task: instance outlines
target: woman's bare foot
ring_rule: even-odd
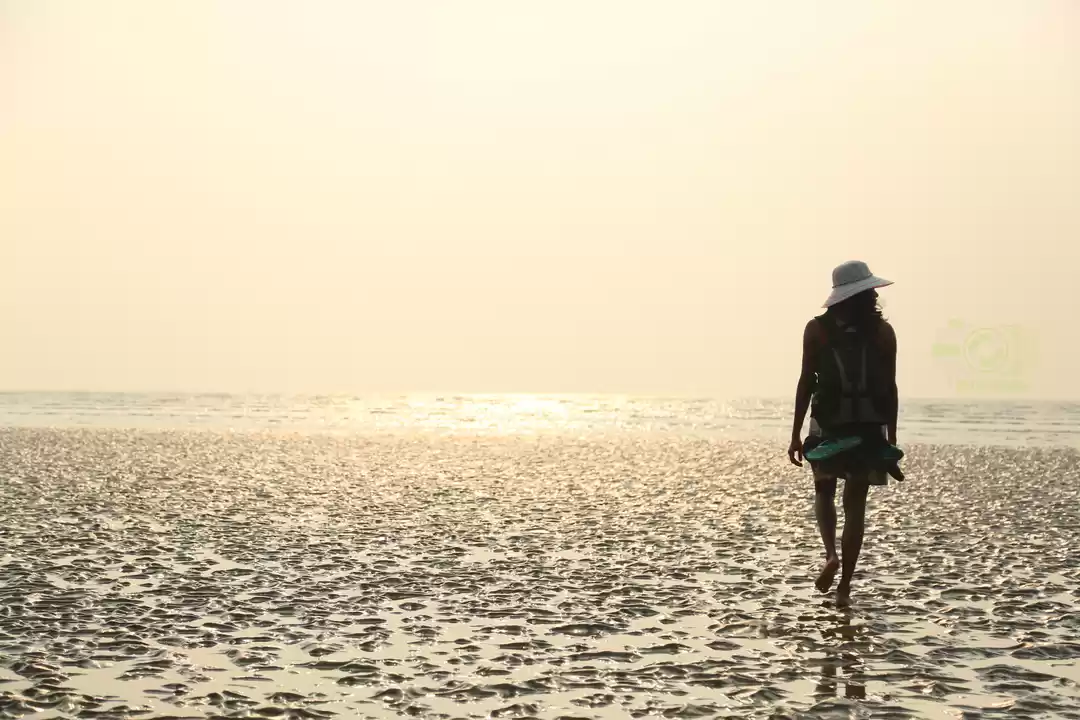
[[[845,607],[849,606],[851,602],[850,597],[850,581],[842,580],[837,586],[836,597],[837,606],[841,607]]]
[[[820,592],[824,593],[828,591],[832,585],[836,573],[840,568],[841,563],[838,557],[834,555],[828,559],[823,567],[819,576],[815,582],[815,586]]]

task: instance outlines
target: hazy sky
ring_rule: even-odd
[[[1074,0],[808,1],[458,0],[0,1],[0,333],[0,388],[27,389],[401,392],[430,391],[608,392],[713,395],[790,394],[794,386],[802,327],[825,300],[834,264],[857,257],[897,284],[881,293],[900,340],[900,385],[904,396],[949,397],[959,390],[933,346],[952,318],[989,327],[1018,323],[1029,333],[1006,344],[1039,362],[1018,369],[1028,396],[1080,398],[1076,317],[1080,312],[1080,4]],[[984,388],[1009,379],[997,365]]]

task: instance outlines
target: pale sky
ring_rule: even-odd
[[[809,1],[459,0],[219,0],[0,0],[0,333],[0,389],[341,392],[599,392],[717,396],[793,393],[802,327],[828,295],[832,266],[856,258],[896,283],[881,294],[899,337],[899,384],[904,397],[952,397],[958,390],[933,348],[952,317],[976,327],[1020,324],[1027,334],[1008,342],[1035,362],[1018,369],[1027,397],[1080,398],[1076,317],[1080,312],[1080,4],[1074,0]]]

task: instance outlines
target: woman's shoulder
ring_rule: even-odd
[[[807,323],[804,330],[804,342],[814,345],[818,345],[827,341],[827,331],[824,322],[823,316],[818,316],[810,319]]]
[[[878,334],[878,338],[881,343],[887,347],[895,347],[897,342],[895,330],[891,324],[886,320],[882,319],[880,323]]]

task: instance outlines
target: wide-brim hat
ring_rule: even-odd
[[[892,281],[874,275],[864,261],[849,261],[836,267],[832,272],[833,289],[823,306],[827,308],[837,304],[867,290],[883,287],[893,284]]]

